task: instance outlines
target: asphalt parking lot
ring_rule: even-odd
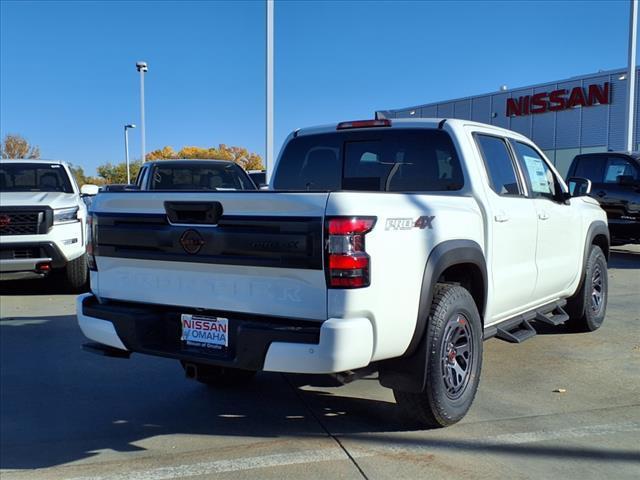
[[[263,373],[249,386],[231,390],[216,390],[185,379],[176,361],[134,355],[128,360],[104,358],[81,351],[83,340],[74,316],[74,296],[60,293],[53,281],[0,283],[0,474],[3,479],[119,479],[152,480],[182,478],[355,478],[581,478],[637,478],[640,471],[640,247],[619,247],[610,260],[610,293],[607,320],[598,332],[578,335],[561,328],[548,329],[520,346],[493,339],[485,343],[485,357],[479,393],[468,417],[450,429],[418,430],[397,410],[391,391],[380,386],[373,375],[344,386],[336,386],[331,378]]]

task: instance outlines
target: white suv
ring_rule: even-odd
[[[29,160],[4,160],[0,162],[0,279],[16,279],[47,275],[58,269],[64,272],[68,285],[76,290],[87,283],[86,241],[85,228],[87,209],[82,196],[97,193],[97,186],[83,186],[84,193],[80,192],[67,164],[57,161]]]

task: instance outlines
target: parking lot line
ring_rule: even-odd
[[[597,425],[572,428],[553,431],[547,430],[509,434],[498,435],[477,440],[482,443],[485,443],[509,445],[538,442],[561,439],[582,438],[582,437],[613,434],[628,432],[640,431],[640,423],[632,422],[626,422],[626,423]]]
[[[342,449],[338,448],[317,450],[308,450],[299,452],[204,462],[152,469],[144,471],[121,473],[110,475],[88,476],[70,478],[67,480],[168,480],[222,473],[251,470],[272,467],[280,467],[292,465],[342,460],[350,460]],[[623,423],[594,425],[555,430],[546,430],[496,435],[475,439],[478,446],[485,445],[514,445],[555,440],[566,440],[594,436],[615,434],[640,431],[640,422],[625,422]],[[419,450],[424,452],[428,448],[407,446],[403,447],[378,445],[369,449],[349,449],[349,454],[354,458],[372,457],[381,453],[401,453]]]
[[[108,475],[75,477],[67,480],[165,480],[240,471],[272,467],[279,467],[300,464],[344,460],[350,460],[342,449],[336,448],[301,451],[296,453],[277,454],[235,459],[181,465],[169,467],[163,467],[150,470],[135,472],[130,472]],[[374,456],[375,452],[367,453],[361,452],[356,456]]]

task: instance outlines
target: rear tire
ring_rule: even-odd
[[[583,275],[582,285],[576,294],[568,300],[567,309],[570,319],[566,324],[575,331],[595,331],[602,325],[606,312],[608,296],[608,278],[606,257],[598,245],[592,245]]]
[[[68,262],[65,268],[65,273],[66,283],[69,288],[74,291],[80,291],[86,288],[88,283],[88,269],[87,258],[85,254],[84,254],[79,257]]]
[[[476,394],[480,376],[482,363],[483,336],[481,319],[474,301],[469,292],[461,286],[449,284],[436,284],[426,335],[427,349],[427,372],[425,390],[419,393],[407,392],[394,389],[394,396],[400,407],[423,426],[434,427],[443,427],[451,425],[462,419],[469,409]]]
[[[197,375],[194,379],[201,383],[214,387],[230,387],[242,385],[251,381],[256,375],[255,371],[224,367],[180,361],[183,367],[187,376],[191,378],[189,374],[189,368],[195,367],[197,371]]]

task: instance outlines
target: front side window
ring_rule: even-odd
[[[489,178],[491,187],[498,195],[511,195],[520,196],[524,194],[518,183],[514,163],[506,143],[504,139],[488,135],[476,134],[475,136],[485,164]]]
[[[54,192],[73,193],[73,188],[70,180],[63,166],[58,164],[28,163],[0,163],[0,191],[15,192]]]
[[[462,169],[453,144],[448,133],[438,130],[406,129],[375,129],[300,136],[291,140],[284,149],[274,179],[274,188],[278,190],[297,190],[336,191],[340,190],[406,192],[449,191],[460,190],[464,184]]]
[[[602,183],[603,179],[603,168],[606,157],[600,156],[586,156],[582,157],[578,157],[576,161],[576,167],[572,176],[589,179],[594,183]]]
[[[627,177],[631,177],[632,180],[638,180],[639,178],[637,169],[627,159],[619,157],[609,157],[606,163],[604,174],[604,183],[620,183],[619,177],[623,176]]]
[[[524,173],[529,182],[533,198],[544,198],[555,199],[560,188],[553,172],[541,156],[530,146],[520,142],[513,142],[516,153],[524,169]]]

